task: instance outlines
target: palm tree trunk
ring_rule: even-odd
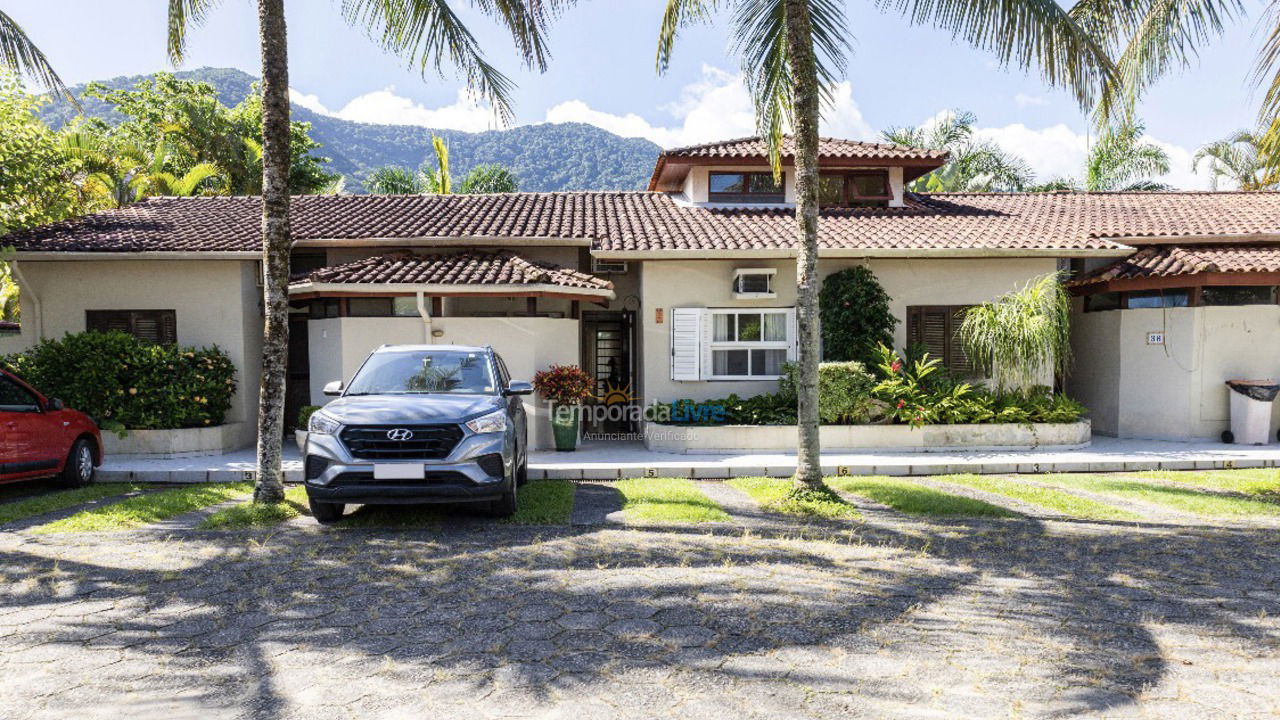
[[[819,117],[820,88],[813,44],[808,0],[787,0],[785,7],[788,61],[794,82],[792,117],[796,187],[796,220],[797,341],[798,355],[797,391],[798,438],[796,483],[799,488],[821,488],[818,394],[819,334],[817,255],[817,216]]]
[[[283,0],[259,0],[260,43],[262,60],[263,158],[262,222],[265,320],[259,408],[257,457],[258,475],[254,496],[255,502],[278,503],[284,499],[282,467],[286,366],[288,342],[288,302],[289,256],[291,243],[289,221],[290,117],[288,92],[287,38]]]

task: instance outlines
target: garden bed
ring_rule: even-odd
[[[914,428],[909,425],[823,425],[820,429],[822,452],[878,451],[911,452],[1026,450],[1036,449],[1063,450],[1086,448],[1092,440],[1089,420],[1070,423],[1041,423],[937,424]],[[795,452],[799,430],[793,425],[729,425],[711,426],[669,425],[650,422],[645,424],[645,445],[649,450],[686,454]]]
[[[129,430],[123,438],[112,432],[102,432],[105,455],[109,457],[119,455],[148,455],[174,457],[189,457],[215,455],[242,448],[248,445],[244,423],[232,423],[198,428]]]

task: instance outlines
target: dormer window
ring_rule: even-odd
[[[860,170],[836,173],[832,172],[821,172],[819,187],[819,207],[851,208],[858,207],[888,207],[892,197],[887,170]]]
[[[750,299],[775,298],[774,281],[776,269],[772,268],[747,268],[735,270],[733,280],[733,294],[736,299]]]
[[[714,202],[739,203],[784,203],[784,192],[780,183],[775,182],[773,174],[769,172],[710,172],[709,177],[709,201]]]

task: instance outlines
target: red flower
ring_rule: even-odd
[[[898,405],[897,403],[897,408],[900,409],[904,408],[905,404],[905,400],[899,400]]]
[[[891,365],[891,371],[896,374],[901,371],[902,367],[902,362],[899,360],[895,360]]]

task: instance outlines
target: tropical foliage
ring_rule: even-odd
[[[547,401],[557,405],[576,405],[592,396],[595,381],[586,371],[575,365],[552,365],[547,369],[536,372],[533,381],[534,389]]]
[[[859,361],[870,364],[876,358],[876,347],[882,344],[893,345],[893,329],[899,321],[890,309],[890,298],[871,270],[864,266],[854,266],[829,275],[824,279],[819,296],[819,308],[824,359],[830,361]]]
[[[402,166],[384,166],[373,171],[365,182],[366,189],[373,194],[452,194],[453,186],[448,145],[445,140],[437,136],[432,137],[433,159],[423,163],[417,173]],[[509,168],[494,164],[476,166],[465,176],[459,186],[459,192],[475,194],[506,192],[516,192],[517,185],[514,175]]]
[[[1097,139],[1089,148],[1082,180],[1071,178],[1056,178],[1028,189],[1034,191],[1078,190],[1093,191],[1158,191],[1171,189],[1168,185],[1153,179],[1170,172],[1170,158],[1162,148],[1144,139],[1145,127],[1140,121],[1130,118],[1105,127]]]
[[[1001,391],[1032,387],[1049,376],[1065,373],[1069,367],[1071,355],[1070,338],[1070,302],[1059,273],[1051,273],[1029,282],[1023,288],[1003,295],[993,302],[976,305],[966,312],[960,331],[967,355],[977,370],[992,378],[997,389]]]
[[[954,111],[945,113],[931,122],[914,128],[891,128],[881,133],[886,141],[901,145],[949,152],[950,158],[946,165],[915,180],[908,186],[914,192],[982,192],[1023,190],[1033,183],[1033,173],[1029,165],[1021,158],[1000,148],[996,143],[977,139],[974,135],[976,114],[966,111]]]
[[[9,72],[23,74],[68,99],[75,105],[75,99],[67,89],[49,61],[44,54],[30,39],[20,25],[7,14],[0,10],[0,68]]]
[[[1262,159],[1259,133],[1246,130],[1239,130],[1224,138],[1208,143],[1200,148],[1193,157],[1193,170],[1198,172],[1203,164],[1210,176],[1211,188],[1216,190],[1223,179],[1239,190],[1251,190],[1274,189],[1280,182],[1280,177],[1273,172],[1268,172]]]
[[[514,173],[507,167],[497,164],[490,163],[477,166],[465,175],[459,186],[459,193],[470,194],[510,193],[519,191],[519,183]]]
[[[82,170],[81,164],[64,153],[59,135],[48,128],[35,114],[36,109],[48,100],[27,95],[18,80],[13,76],[0,74],[0,166],[3,170],[3,180],[0,184],[0,233],[58,220],[87,209],[92,203],[78,191],[73,181]]]

